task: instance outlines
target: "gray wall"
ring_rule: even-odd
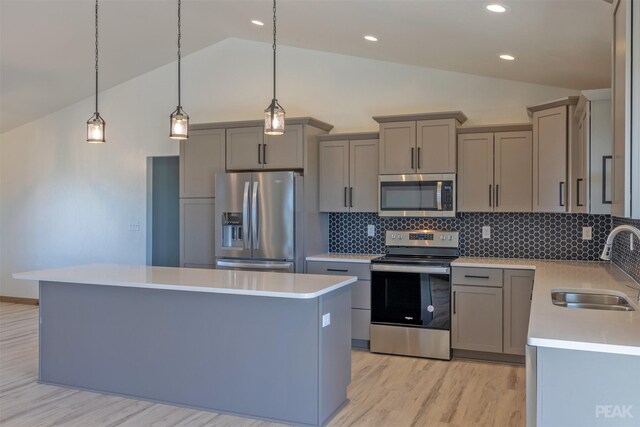
[[[169,156],[167,157],[155,157],[151,159],[152,165],[151,181],[152,179],[151,198],[151,266],[168,266],[179,267],[180,263],[179,238],[179,156]]]

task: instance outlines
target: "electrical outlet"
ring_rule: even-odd
[[[490,239],[491,237],[491,227],[489,226],[483,226],[482,229],[482,238],[485,239]]]
[[[373,237],[375,234],[375,225],[371,225],[371,224],[367,226],[367,236],[369,237]]]
[[[322,316],[322,326],[323,328],[330,325],[331,321],[330,317],[330,313],[327,313]]]
[[[592,240],[592,227],[582,227],[582,239],[585,240]]]

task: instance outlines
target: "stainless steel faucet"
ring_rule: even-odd
[[[616,227],[612,230],[608,236],[602,253],[600,259],[607,261],[611,259],[611,251],[614,239],[616,235],[623,231],[627,231],[637,236],[640,241],[640,231],[638,228],[628,225],[621,225]]]

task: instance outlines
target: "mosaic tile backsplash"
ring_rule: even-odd
[[[384,234],[386,230],[423,229],[460,231],[460,256],[578,260],[597,261],[613,222],[610,215],[531,213],[458,213],[455,218],[396,218],[380,217],[375,213],[331,213],[329,219],[329,240],[330,252],[339,253],[360,253],[371,254],[384,253]],[[593,240],[582,240],[582,226],[592,226]],[[482,239],[482,226],[491,226],[491,239]],[[367,237],[367,227],[370,223],[376,226],[375,236]]]
[[[638,282],[640,283],[640,242],[636,239],[634,242],[634,251],[630,251],[630,234],[625,232],[624,232],[617,235],[614,241],[612,255],[612,261]],[[613,227],[624,224],[634,226],[640,229],[640,220],[634,220],[623,218],[613,217]]]

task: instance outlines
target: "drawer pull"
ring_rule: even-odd
[[[465,275],[465,278],[483,279],[490,279],[490,277],[488,276],[470,275]]]
[[[339,269],[327,268],[326,271],[339,272],[348,272],[348,270],[346,269]]]

